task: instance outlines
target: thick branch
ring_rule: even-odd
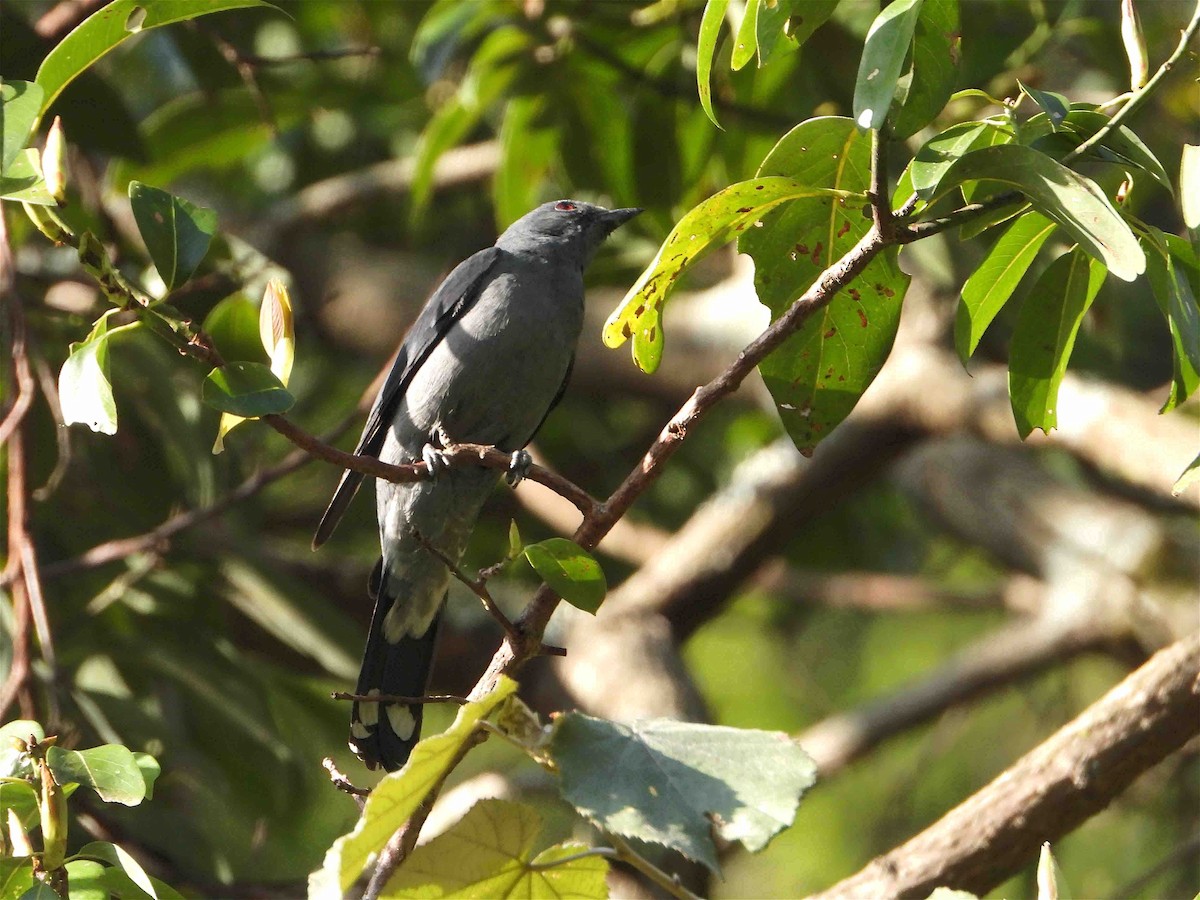
[[[1057,840],[1106,807],[1139,776],[1200,733],[1200,633],[1196,633],[1164,649],[1071,722],[989,784],[918,836],[871,862],[865,869],[815,897],[828,900],[868,897],[925,898],[935,887],[946,886],[983,894],[1034,860],[1042,842]]]

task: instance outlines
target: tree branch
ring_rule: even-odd
[[[924,832],[876,859],[855,875],[814,896],[811,900],[845,900],[864,897],[924,898],[939,885],[983,894],[1032,861],[1044,841],[1055,842],[1105,807],[1143,773],[1200,733],[1200,633],[1195,633],[1159,652],[1074,720]]]

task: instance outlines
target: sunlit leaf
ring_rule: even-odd
[[[1171,389],[1162,411],[1167,412],[1175,408],[1200,388],[1200,318],[1193,283],[1186,270],[1190,266],[1195,269],[1194,257],[1187,242],[1150,227],[1142,245],[1147,250],[1148,276],[1152,293],[1167,322],[1172,341],[1173,361],[1173,375]]]
[[[1105,267],[1076,248],[1055,260],[1039,278],[1022,304],[1014,330],[1009,353],[1009,393],[1018,431],[1024,439],[1037,427],[1047,433],[1057,425],[1057,404],[1058,392],[1081,323],[1105,277]]]
[[[1048,117],[1052,127],[1056,130],[1063,123],[1070,111],[1070,103],[1063,95],[1053,92],[1039,90],[1028,86],[1018,81],[1021,92],[1032,99]]]
[[[959,0],[923,0],[917,21],[912,48],[912,68],[902,79],[888,125],[889,134],[895,138],[908,137],[931,123],[946,106],[959,78],[960,47]]]
[[[1176,481],[1172,488],[1172,494],[1178,497],[1195,484],[1200,482],[1200,454],[1186,468]]]
[[[37,149],[29,148],[18,152],[0,179],[0,199],[45,206],[57,206],[56,201],[51,195],[41,173],[39,155]]]
[[[787,45],[799,47],[811,36],[813,32],[830,18],[838,5],[839,0],[765,0],[759,10],[756,29],[757,52],[760,66],[765,65],[779,47]]]
[[[122,871],[143,891],[153,898],[158,898],[158,893],[151,879],[138,862],[126,851],[118,845],[110,842],[96,841],[82,847],[75,857],[101,861]]]
[[[260,363],[240,362],[232,362],[212,370],[206,377],[201,389],[201,399],[207,404],[219,410],[246,418],[257,417],[284,412],[294,404],[295,398],[282,384],[277,376],[266,366]]]
[[[749,61],[755,57],[757,49],[757,22],[760,8],[764,0],[749,0],[745,5],[742,19],[735,37],[731,55],[731,68],[736,71],[744,67]]]
[[[665,845],[717,871],[719,866],[712,833],[727,841],[738,841],[751,851],[761,850],[775,834],[791,825],[801,796],[816,782],[816,765],[787,734],[689,723],[660,719],[624,724],[568,712],[556,721],[550,751],[559,771],[563,796],[583,815],[609,831],[646,842]]]
[[[187,281],[206,255],[216,229],[217,217],[213,210],[197,206],[189,201],[133,180],[129,185],[129,196],[137,225],[157,270],[167,288],[172,290]]]
[[[64,424],[83,423],[94,431],[107,434],[115,434],[117,429],[117,413],[113,396],[109,372],[109,341],[113,335],[134,325],[111,330],[108,324],[111,312],[100,317],[84,342],[70,344],[70,353],[60,372],[58,387]]]
[[[697,62],[696,67],[698,91],[701,106],[714,125],[719,125],[712,106],[711,93],[711,72],[717,41],[729,2],[729,0],[707,0],[701,22],[697,46]]]
[[[81,751],[67,750],[54,745],[46,750],[46,761],[59,785],[74,782],[93,789],[103,800],[133,806],[139,805],[146,795],[146,781],[132,752],[121,744],[109,744]]]
[[[581,547],[572,541],[564,538],[552,538],[547,540],[525,546],[522,551],[530,564],[550,587],[571,605],[593,614],[599,609],[607,591],[607,585],[603,571],[598,562]]]
[[[1011,296],[1041,247],[1056,228],[1054,224],[1036,212],[1029,211],[1022,215],[993,246],[974,273],[964,283],[955,321],[955,347],[964,365],[974,352],[984,332]]]
[[[104,879],[104,867],[101,863],[88,859],[70,859],[65,863],[70,891],[70,900],[110,900],[111,896]],[[6,896],[0,888],[0,897]]]
[[[555,845],[534,856],[532,848],[542,826],[540,815],[529,806],[498,799],[485,799],[476,803],[461,820],[423,846],[417,848],[386,884],[382,895],[389,898],[448,897],[511,898],[556,900],[565,897],[602,900],[608,896],[605,880],[609,864],[600,856],[584,856],[556,865],[556,860],[586,852],[586,845],[572,843]]]
[[[1057,223],[1076,240],[1085,251],[1102,262],[1115,276],[1130,282],[1145,270],[1145,255],[1127,224],[1098,186],[1091,180],[1068,169],[1044,154],[1018,144],[1006,144],[973,151],[955,162],[942,177],[937,189],[939,195],[967,180],[996,183],[1021,192],[1039,212]]]
[[[873,21],[867,34],[856,80],[853,102],[854,119],[860,128],[877,130],[882,127],[897,89],[897,84],[907,57],[923,0],[892,0]]]
[[[1200,146],[1188,144],[1184,144],[1182,152],[1180,178],[1179,177],[1181,208],[1184,221],[1188,228],[1200,230]]]
[[[35,883],[32,867],[33,861],[32,857],[18,857],[5,855],[0,857],[0,898],[7,900],[16,900],[25,896],[33,887]]]
[[[27,146],[33,128],[39,117],[43,93],[42,88],[36,83],[6,79],[0,85],[0,177],[7,175],[9,167],[20,151]]]
[[[925,143],[918,151],[907,170],[910,176],[913,191],[926,200],[934,195],[942,178],[951,166],[971,150],[1012,141],[1011,135],[996,125],[982,122],[967,122],[951,126]]]

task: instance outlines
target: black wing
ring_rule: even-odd
[[[378,457],[399,404],[415,374],[450,328],[477,300],[489,274],[503,252],[495,246],[478,252],[456,267],[433,294],[405,337],[392,369],[370,412],[362,435],[354,452],[361,455]],[[317,528],[313,541],[314,549],[324,543],[331,534],[360,486],[365,475],[351,470],[346,470]]]

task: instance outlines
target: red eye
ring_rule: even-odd
[[[568,201],[559,201],[554,208],[558,211],[575,211],[577,208],[575,204]]]

